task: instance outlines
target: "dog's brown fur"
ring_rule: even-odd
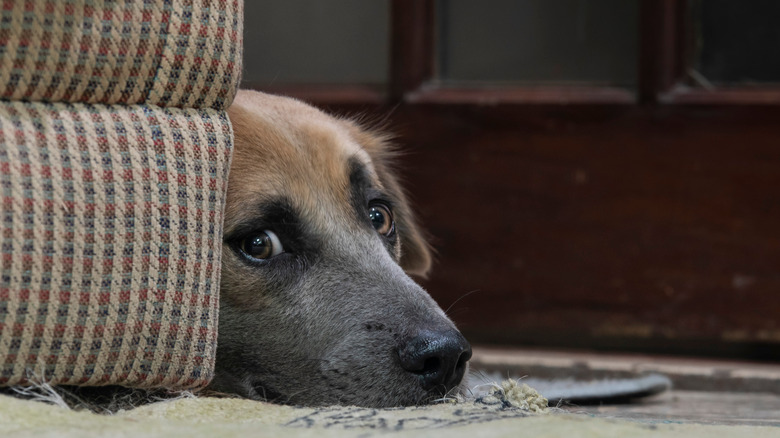
[[[454,390],[465,369],[467,344],[434,301],[403,272],[424,275],[431,266],[431,254],[389,163],[391,155],[386,139],[347,120],[334,118],[300,102],[287,98],[242,90],[228,112],[235,132],[235,149],[231,168],[225,217],[217,371],[212,389],[296,404],[325,404],[344,403],[373,406],[391,406],[418,403]],[[426,346],[440,335],[464,350],[455,370],[435,388],[421,387],[424,371],[408,371],[419,354],[421,335]],[[246,242],[266,229],[278,234],[285,253],[261,261],[246,256]],[[368,218],[368,209],[377,202],[391,208],[396,227],[392,235],[379,235]]]

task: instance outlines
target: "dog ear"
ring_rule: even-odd
[[[401,240],[401,250],[400,265],[407,273],[420,276],[425,278],[430,270],[432,263],[431,249],[425,236],[424,232],[418,224],[407,197],[397,178],[388,163],[380,161],[380,164],[375,164],[379,176],[387,190],[391,192],[396,201],[394,206],[397,231]]]
[[[394,215],[396,223],[396,229],[401,240],[401,254],[399,264],[406,273],[426,278],[432,265],[432,250],[428,242],[424,231],[418,224],[407,196],[401,184],[396,176],[397,174],[394,164],[397,153],[390,143],[388,136],[374,131],[367,131],[353,124],[355,136],[370,156],[378,176],[384,187],[394,197]]]

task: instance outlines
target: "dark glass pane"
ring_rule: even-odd
[[[439,36],[438,54],[440,79],[447,82],[507,82],[541,84],[580,83],[622,85],[630,86],[636,84],[638,29],[638,2],[634,0],[438,0]]]
[[[780,83],[780,58],[777,51],[780,46],[780,1],[772,0],[753,0],[746,2],[741,2],[726,0],[713,0],[699,1],[691,1],[691,9],[693,17],[693,70],[689,72],[693,81],[705,86],[710,85],[764,83]]]
[[[351,83],[372,84],[385,83],[387,79],[389,51],[389,0],[247,0],[245,4],[244,43],[244,83],[260,86],[290,83]]]

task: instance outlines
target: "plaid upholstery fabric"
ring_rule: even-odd
[[[164,108],[152,106],[116,106],[55,103],[0,102],[0,189],[2,193],[0,224],[0,385],[21,384],[42,380],[55,384],[99,385],[108,383],[139,387],[161,386],[183,388],[204,386],[211,379],[215,357],[223,207],[232,141],[231,127],[224,111]]]
[[[152,104],[162,106],[226,109],[232,101],[240,77],[243,1],[237,0],[0,0],[0,99],[9,100],[119,104]]]

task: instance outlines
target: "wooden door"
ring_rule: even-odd
[[[780,106],[779,29],[772,21],[780,7],[774,1],[573,0],[545,1],[390,0],[373,2],[372,12],[340,28],[353,41],[373,31],[374,48],[355,48],[345,56],[384,68],[354,79],[352,66],[338,79],[269,80],[246,74],[245,86],[299,97],[339,113],[361,113],[387,123],[403,145],[402,173],[438,254],[432,276],[421,282],[473,340],[486,343],[608,349],[780,359]],[[266,2],[247,2],[247,27],[262,28],[254,19],[267,15]],[[337,17],[367,2],[329,1],[329,16]],[[265,59],[247,39],[245,56]]]

